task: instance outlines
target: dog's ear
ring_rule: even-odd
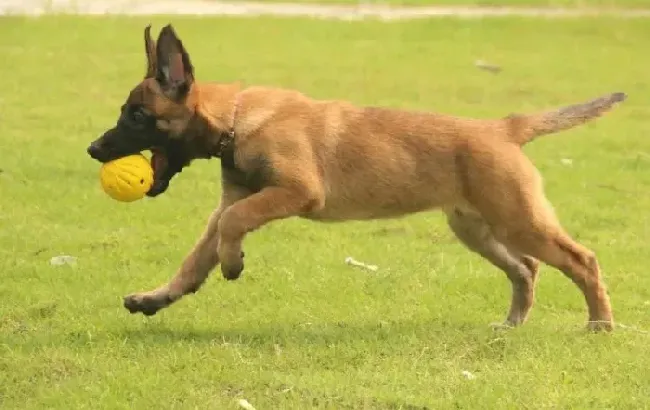
[[[156,44],[152,38],[150,33],[151,25],[145,26],[144,35],[145,50],[147,61],[147,68],[145,78],[154,78],[156,75]]]
[[[183,99],[187,94],[194,80],[194,70],[188,54],[184,48],[182,43],[176,34],[170,23],[161,30],[156,45],[156,79],[159,83],[163,91],[169,98],[177,101]]]

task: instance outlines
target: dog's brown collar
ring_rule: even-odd
[[[234,141],[235,137],[235,129],[236,117],[238,109],[239,103],[239,94],[236,94],[234,100],[232,112],[230,117],[231,119],[230,124],[231,122],[230,128],[226,134],[222,136],[219,142],[218,151],[216,154],[217,157],[221,157],[223,153],[227,150]]]

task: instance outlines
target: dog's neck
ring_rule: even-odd
[[[233,127],[235,117],[238,103],[238,95],[241,90],[241,86],[237,83],[231,84],[207,83],[197,83],[193,86],[190,98],[197,102],[195,104],[195,110],[203,117],[207,120],[211,128],[216,132],[229,132]]]
[[[202,134],[203,143],[210,147],[210,155],[214,157],[221,157],[221,153],[225,150],[235,137],[237,117],[240,108],[239,93],[242,87],[237,83],[229,84],[209,83],[204,84],[195,84],[192,90],[190,98],[195,101],[195,109],[199,121],[205,122],[204,126],[200,133]]]

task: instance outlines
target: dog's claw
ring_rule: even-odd
[[[139,311],[135,304],[134,304],[132,298],[131,300],[128,296],[123,298],[123,306],[132,314],[136,313]]]
[[[239,278],[244,269],[244,264],[243,259],[237,265],[231,266],[226,266],[222,264],[221,268],[223,277],[228,280],[235,280]]]
[[[588,331],[597,333],[600,332],[610,332],[614,330],[614,325],[612,321],[589,321],[587,325],[587,329]]]
[[[241,274],[244,269],[244,265],[242,261],[241,265],[232,269],[224,270],[222,270],[223,275],[225,279],[230,280],[234,280],[238,279],[241,275]]]
[[[493,330],[498,331],[506,331],[512,329],[513,329],[518,326],[507,320],[506,320],[502,322],[496,322],[490,323],[490,326]]]

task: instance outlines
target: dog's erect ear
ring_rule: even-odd
[[[145,78],[152,78],[156,76],[156,45],[150,34],[151,25],[147,25],[144,31],[145,50],[147,61],[147,68]]]
[[[189,90],[194,80],[194,70],[188,55],[170,23],[161,30],[156,45],[156,79],[159,83],[164,93],[170,98],[177,101],[183,99]]]

